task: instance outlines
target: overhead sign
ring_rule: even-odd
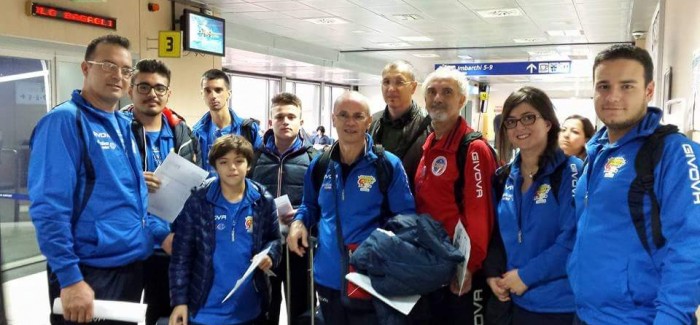
[[[37,16],[72,22],[110,29],[116,30],[117,24],[116,18],[105,17],[87,13],[46,5],[29,2],[29,14],[33,16]]]
[[[435,64],[435,69],[444,66],[451,66],[469,76],[507,75],[532,75],[555,74],[566,74],[570,73],[571,67],[571,61],[526,61],[524,62],[509,62],[485,63]]]
[[[181,58],[181,31],[159,31],[159,40],[158,53],[159,57],[168,57]]]

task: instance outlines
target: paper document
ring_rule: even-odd
[[[161,187],[154,193],[149,193],[149,202],[147,211],[169,222],[173,222],[183,207],[185,202],[190,195],[192,188],[201,185],[209,173],[172,151],[160,166],[154,172],[155,176],[161,181]]]
[[[370,278],[368,276],[354,272],[350,272],[345,277],[348,281],[352,282],[372,295],[403,314],[407,316],[420,298],[420,295],[389,297],[381,295],[373,289]]]
[[[458,221],[454,233],[453,244],[460,252],[465,258],[464,262],[460,263],[457,267],[456,273],[457,275],[460,287],[460,296],[462,293],[462,288],[465,278],[468,263],[470,256],[471,244],[470,239],[464,227],[460,221]]]
[[[260,264],[265,256],[269,253],[270,247],[269,247],[254,256],[251,264],[242,277],[236,282],[234,287],[227,295],[222,302],[223,303],[231,297],[246,280],[255,270]]]
[[[93,314],[94,318],[98,319],[137,323],[141,323],[145,322],[145,317],[147,305],[138,303],[118,301],[98,300],[94,300],[93,307]],[[63,315],[63,310],[61,298],[55,298],[53,305],[53,313],[56,314]]]
[[[281,196],[274,199],[276,207],[278,218],[283,219],[281,218],[285,216],[290,213],[294,210],[287,194]],[[282,222],[279,223],[280,232],[283,234],[287,234],[289,230],[287,229],[290,227]]]

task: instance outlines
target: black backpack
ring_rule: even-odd
[[[258,120],[251,118],[249,118],[244,120],[240,128],[240,135],[242,136],[252,144],[254,145],[255,144],[254,140],[256,139],[256,134],[254,134],[253,128],[253,124],[258,124],[259,126],[259,121],[256,121]]]
[[[464,135],[461,140],[457,152],[456,157],[459,174],[458,178],[454,184],[454,189],[455,201],[461,213],[464,208],[464,204],[463,189],[465,180],[464,169],[466,163],[468,147],[475,140],[483,139],[482,132],[474,131]],[[494,160],[497,155],[490,145],[488,146],[492,153]]]

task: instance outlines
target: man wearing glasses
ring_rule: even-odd
[[[128,93],[133,103],[123,109],[127,115],[132,117],[131,128],[141,156],[141,164],[143,168],[143,175],[150,193],[158,190],[160,186],[160,180],[154,174],[155,169],[162,164],[166,157],[171,151],[196,164],[202,160],[198,156],[197,142],[183,118],[173,111],[166,107],[171,93],[169,87],[171,76],[171,71],[161,60],[145,59],[138,62],[136,66],[136,72],[132,77]],[[169,317],[172,311],[169,301],[168,265],[169,266],[172,241],[172,234],[167,237],[162,246],[157,244],[154,248],[154,254],[144,263],[144,302],[148,304],[146,316],[146,325],[155,324],[159,317]],[[151,221],[163,231],[170,233],[170,223],[160,218],[152,215]]]
[[[414,191],[413,177],[415,173],[423,151],[422,146],[429,132],[430,118],[426,116],[426,112],[411,99],[417,87],[414,67],[407,61],[399,60],[387,64],[382,71],[381,91],[386,104],[385,110],[373,114],[373,121],[370,126],[369,131],[375,144],[379,144],[400,158],[409,177],[410,189]]]
[[[153,227],[146,212],[147,202],[147,189],[142,173],[139,154],[130,126],[131,120],[117,111],[118,100],[126,94],[133,71],[128,39],[113,34],[96,38],[88,45],[81,68],[84,78],[83,89],[73,91],[72,98],[56,107],[38,122],[31,139],[31,155],[28,174],[28,190],[31,202],[29,212],[35,227],[39,246],[48,263],[47,269],[50,301],[60,297],[64,312],[63,316],[51,314],[51,324],[88,323],[93,317],[93,303],[95,299],[139,302],[142,289],[142,262],[152,253],[154,241],[162,242],[169,233]]]

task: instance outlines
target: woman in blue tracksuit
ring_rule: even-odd
[[[512,315],[514,324],[571,324],[574,316],[574,298],[566,274],[565,265],[573,247],[576,220],[572,194],[582,162],[577,157],[567,157],[558,146],[558,135],[560,127],[551,102],[547,95],[537,88],[525,87],[509,95],[504,104],[503,121],[499,130],[500,136],[501,160],[510,161],[509,153],[515,148],[520,149],[513,161],[496,174],[506,177],[502,196],[497,208],[499,234],[502,239],[502,246],[490,245],[487,262],[495,255],[501,254],[505,256],[505,273],[501,274],[490,272],[487,282],[498,299],[502,301],[513,301]]]
[[[202,188],[195,191],[186,202],[183,210],[173,224],[174,237],[173,250],[169,272],[170,276],[171,304],[175,307],[170,318],[170,324],[210,324],[214,325],[253,324],[261,319],[267,310],[269,283],[264,272],[278,263],[281,255],[280,240],[276,210],[273,198],[260,184],[245,178],[254,155],[252,145],[241,136],[229,135],[216,140],[208,156],[209,164],[215,167],[218,177]],[[252,277],[247,279],[227,301],[223,300],[251,264],[251,258],[269,247],[269,252],[265,255]]]

